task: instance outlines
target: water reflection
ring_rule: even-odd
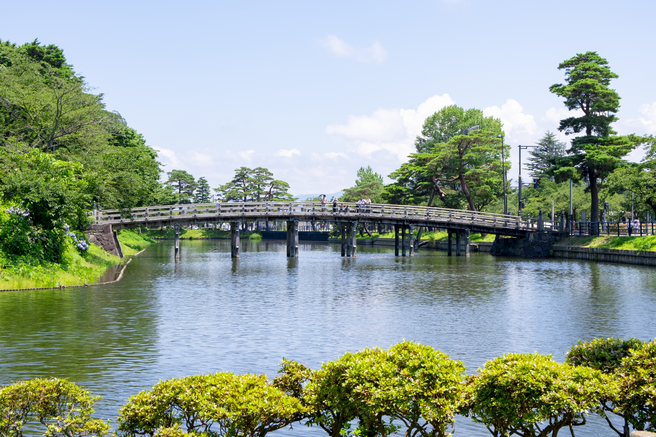
[[[179,263],[174,261],[173,241],[153,245],[129,265],[121,283],[101,287],[62,290],[0,293],[0,383],[38,376],[64,376],[83,384],[104,397],[99,409],[105,417],[113,417],[126,398],[165,378],[220,371],[267,373],[273,377],[283,356],[315,367],[344,353],[376,345],[386,347],[404,339],[426,343],[462,361],[472,373],[487,360],[508,352],[548,352],[561,362],[567,349],[579,339],[588,340],[596,336],[635,337],[648,341],[656,336],[656,282],[651,268],[554,260],[526,260],[495,258],[480,253],[468,257],[447,257],[445,253],[420,253],[414,258],[394,257],[392,248],[359,246],[357,259],[340,257],[340,245],[301,244],[299,259],[286,259],[284,243],[241,241],[241,258],[231,259],[229,240],[182,241]],[[486,429],[462,420],[455,435],[487,436]],[[603,422],[577,431],[577,435],[608,434]],[[317,430],[280,430],[281,435],[323,435]]]

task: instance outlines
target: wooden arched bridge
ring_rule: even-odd
[[[114,229],[146,227],[174,226],[176,230],[176,248],[178,247],[179,229],[180,225],[201,225],[205,223],[230,223],[232,238],[232,257],[239,257],[241,223],[259,221],[285,221],[287,225],[287,257],[298,257],[298,222],[331,223],[340,227],[342,240],[342,256],[356,256],[356,229],[358,223],[395,226],[395,253],[413,256],[413,229],[419,227],[443,229],[448,232],[449,254],[451,254],[452,236],[455,235],[457,255],[460,255],[460,240],[464,239],[465,247],[469,248],[469,233],[479,233],[523,237],[533,233],[551,233],[564,231],[565,225],[563,217],[560,221],[543,220],[540,216],[537,220],[516,216],[432,207],[382,204],[373,204],[361,207],[354,203],[340,203],[338,208],[333,208],[332,204],[323,204],[319,202],[300,201],[294,202],[238,202],[170,205],[135,208],[128,211],[112,210],[94,210],[93,217],[96,225],[111,225]]]

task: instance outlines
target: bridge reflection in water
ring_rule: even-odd
[[[331,205],[307,202],[241,202],[166,205],[131,209],[127,212],[118,210],[94,210],[93,217],[96,225],[111,225],[112,229],[171,226],[176,230],[176,255],[179,247],[179,230],[182,225],[202,225],[208,223],[230,223],[232,257],[240,257],[240,230],[243,223],[259,221],[274,222],[285,221],[286,227],[287,257],[298,257],[299,223],[332,223],[340,229],[342,247],[341,256],[355,257],[357,253],[357,241],[356,236],[358,224],[384,225],[393,226],[395,237],[395,256],[412,256],[416,247],[413,230],[417,227],[446,230],[448,234],[448,254],[452,254],[452,240],[455,235],[456,255],[461,255],[461,240],[465,248],[465,254],[469,253],[469,233],[477,233],[524,237],[532,233],[563,233],[566,229],[564,215],[557,221],[543,220],[541,214],[536,220],[526,217],[432,207],[382,204],[371,204],[363,208],[354,203],[340,203],[340,207],[333,209]]]

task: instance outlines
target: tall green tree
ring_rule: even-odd
[[[608,177],[606,187],[609,194],[621,193],[627,195],[632,194],[637,204],[643,203],[656,217],[656,141],[652,140],[651,146],[641,164],[633,164],[618,168]]]
[[[194,191],[196,187],[196,182],[194,176],[183,170],[173,170],[167,173],[168,177],[167,184],[175,191],[177,203],[192,203]]]
[[[241,202],[256,201],[256,202],[265,201],[280,200],[285,201],[294,199],[292,195],[288,192],[290,186],[286,182],[275,179],[272,172],[265,168],[259,167],[253,169],[246,167],[241,167],[235,170],[235,175],[231,181],[218,187],[215,190],[220,197],[222,201],[237,201]]]
[[[495,140],[498,144],[498,153],[501,153],[501,141],[492,139],[502,135],[502,125],[499,119],[484,116],[483,111],[473,108],[466,110],[454,104],[443,108],[426,119],[423,126],[421,135],[416,138],[415,145],[417,153],[412,155],[410,161],[404,164],[397,170],[388,176],[396,181],[385,188],[382,198],[391,203],[424,204],[431,206],[435,200],[439,200],[443,206],[451,208],[462,208],[465,201],[471,207],[469,200],[462,196],[462,184],[460,180],[455,180],[451,177],[439,177],[435,172],[428,169],[425,165],[431,161],[427,156],[434,153],[436,147],[443,152],[446,146],[454,137],[478,131],[487,132],[486,136],[490,138],[490,146]],[[510,168],[510,164],[506,161],[506,169]],[[419,154],[426,154],[423,158],[419,158]],[[507,145],[505,155],[509,156]],[[449,147],[457,147],[454,142]]]
[[[411,154],[409,162],[401,168],[412,174],[417,181],[430,181],[435,192],[446,202],[454,204],[454,200],[461,199],[465,201],[469,211],[480,211],[501,194],[503,189],[502,174],[501,149],[500,141],[495,131],[477,130],[465,135],[456,135],[444,143],[438,143],[434,145],[430,152]],[[508,162],[505,168],[509,168]],[[418,182],[425,184],[429,182]]]
[[[608,61],[594,52],[585,52],[561,63],[557,69],[565,71],[565,83],[552,85],[549,91],[564,98],[565,106],[570,110],[580,110],[584,114],[579,117],[571,117],[561,120],[559,130],[569,134],[584,134],[573,139],[567,156],[556,160],[556,164],[553,169],[553,174],[557,176],[569,176],[576,170],[588,178],[591,200],[591,222],[599,222],[599,191],[605,180],[615,169],[624,165],[623,157],[645,140],[634,135],[624,136],[617,136],[610,124],[617,120],[616,114],[619,109],[620,98],[617,92],[609,87],[611,80],[619,77],[608,68]]]
[[[81,78],[74,80],[59,75],[60,69],[52,68],[45,62],[38,63],[18,51],[0,47],[6,60],[0,71],[0,104],[6,123],[3,123],[0,141],[4,139],[13,138],[30,146],[46,150],[54,150],[59,147],[66,147],[66,139],[88,133],[105,132],[102,128],[111,118],[102,101],[102,94],[94,95]]]
[[[197,182],[197,185],[194,194],[194,203],[206,203],[210,201],[210,187],[208,182],[205,177],[200,177]]]
[[[538,147],[531,150],[526,166],[533,177],[539,177],[547,175],[553,166],[556,159],[566,155],[566,143],[558,141],[557,137],[553,132],[547,131],[543,137],[536,143]]]
[[[483,111],[478,109],[472,108],[466,110],[456,105],[451,105],[441,109],[426,119],[423,125],[421,135],[416,138],[415,143],[416,150],[420,153],[429,152],[436,144],[448,142],[453,136],[466,134],[468,130],[476,127],[481,130],[496,132],[496,134],[501,134],[502,125],[499,119],[484,116]]]
[[[355,182],[355,186],[345,189],[341,199],[347,202],[355,202],[362,198],[370,198],[373,203],[379,203],[381,200],[381,195],[384,191],[383,176],[373,171],[372,167],[369,166],[365,167],[361,167],[357,172],[357,178]]]

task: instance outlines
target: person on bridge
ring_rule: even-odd
[[[320,197],[321,206],[322,210],[322,212],[326,212],[326,203],[327,199],[325,194],[322,194]]]
[[[338,198],[334,197],[333,200],[332,204],[333,206],[333,213],[335,213],[337,212],[338,202]]]

